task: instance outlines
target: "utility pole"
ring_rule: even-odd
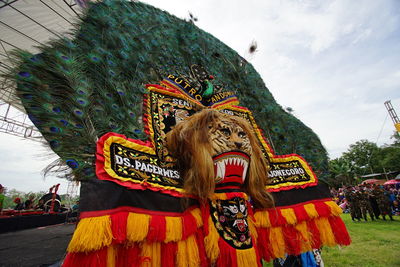
[[[400,135],[400,120],[397,115],[392,105],[390,100],[386,101],[385,100],[384,104],[393,122],[398,134]]]

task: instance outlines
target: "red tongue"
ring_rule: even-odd
[[[236,165],[232,163],[230,163],[226,164],[225,169],[224,182],[228,182],[228,180],[231,182],[238,182],[242,183],[242,177],[244,169],[244,166],[242,165]]]

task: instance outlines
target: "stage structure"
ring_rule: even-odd
[[[6,73],[11,67],[9,62],[11,51],[15,49],[24,49],[33,53],[38,52],[37,46],[41,45],[52,39],[59,38],[66,35],[82,12],[85,1],[65,0],[0,0],[0,74]],[[40,133],[30,120],[23,107],[19,99],[14,96],[15,84],[7,79],[0,77],[0,132],[16,136],[34,141],[44,141]],[[67,190],[68,200],[68,204],[72,205],[72,197],[79,193],[79,183],[69,181]]]
[[[10,68],[9,56],[13,49],[24,49],[34,53],[39,51],[36,47],[45,43],[52,39],[59,38],[65,35],[71,29],[76,18],[80,16],[85,1],[63,0],[0,0],[0,73],[6,73]],[[5,78],[0,78],[0,132],[36,141],[41,141],[41,134],[31,122],[26,114],[24,109],[19,100],[14,97],[15,84]]]
[[[390,100],[384,102],[386,108],[389,114],[396,129],[398,135],[399,133],[400,135],[400,120],[397,115],[392,105]]]

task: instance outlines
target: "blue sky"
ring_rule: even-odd
[[[384,101],[391,100],[396,112],[400,114],[400,0],[378,0],[340,1],[323,0],[297,1],[293,0],[245,1],[158,1],[148,0],[147,2],[181,18],[188,18],[190,10],[198,19],[197,26],[209,32],[237,51],[251,62],[263,78],[265,83],[280,105],[294,109],[294,114],[317,133],[332,159],[338,157],[353,143],[362,139],[367,139],[380,145],[391,142],[390,137],[394,131],[394,127],[384,106]],[[49,159],[42,155],[52,155],[38,144],[7,135],[0,134],[0,182],[7,187],[25,191],[33,191],[46,190],[55,183],[62,182],[61,191],[66,191],[66,183],[51,176],[44,181],[39,172],[56,157]],[[249,56],[246,51],[252,41],[257,41],[258,49],[255,55]]]

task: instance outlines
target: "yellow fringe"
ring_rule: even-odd
[[[271,223],[270,223],[268,211],[259,211],[254,213],[255,221],[255,225],[258,227],[266,228],[271,227]]]
[[[280,258],[284,257],[286,248],[285,247],[285,243],[283,234],[282,229],[281,227],[272,227],[270,230],[270,241],[272,249],[273,255],[276,258]]]
[[[226,194],[227,193],[214,193],[211,197],[210,195],[210,200],[227,200],[228,198]]]
[[[107,216],[103,216],[88,218],[84,218],[79,222],[67,249],[68,252],[88,252],[98,250],[102,248],[110,245],[113,239],[110,216],[106,215]]]
[[[146,260],[142,262],[141,267],[157,267],[161,266],[161,243],[159,242],[154,242],[150,243],[146,242],[142,244],[142,247],[141,256],[145,258]]]
[[[193,234],[186,239],[187,240],[177,242],[177,247],[176,266],[179,267],[201,266],[200,265],[200,260],[197,243],[195,238]]]
[[[329,206],[332,213],[332,215],[337,216],[339,216],[343,212],[341,208],[333,201],[326,201],[325,204]]]
[[[307,213],[310,218],[318,218],[319,216],[319,215],[315,208],[314,204],[310,203],[305,205],[304,206],[304,207]]]
[[[256,229],[254,220],[249,216],[248,219],[248,221],[250,233],[253,239],[253,244],[257,244],[256,243],[258,237],[258,234]]]
[[[303,252],[310,251],[311,249],[310,234],[308,231],[307,223],[304,221],[296,225],[295,226],[295,227],[299,234],[300,232],[301,238],[300,242],[301,252]]]
[[[285,218],[287,223],[291,225],[293,225],[297,223],[297,218],[293,209],[292,208],[289,208],[285,209],[281,209],[281,213],[284,218]]]
[[[198,228],[202,226],[203,226],[203,222],[201,214],[201,210],[199,208],[195,208],[197,209],[194,209],[190,211],[191,215],[195,218],[196,222]]]
[[[127,240],[131,242],[139,242],[144,240],[147,236],[149,227],[150,219],[151,216],[146,214],[130,213],[129,214],[127,220]]]
[[[116,248],[112,245],[107,248],[107,267],[115,267],[116,265],[116,260],[117,252]]]
[[[316,226],[317,226],[320,233],[320,238],[323,245],[331,246],[335,246],[336,245],[335,238],[333,233],[329,222],[327,218],[317,218],[316,220],[315,218]]]
[[[256,253],[254,247],[254,245],[252,248],[248,249],[238,249],[236,250],[237,262],[237,266],[240,267],[258,266],[258,262]]]
[[[182,238],[182,217],[171,217],[167,216],[165,217],[166,223],[166,237],[164,241],[166,243],[173,241],[175,242],[181,240]]]
[[[208,220],[209,230],[208,228],[209,233],[208,234],[204,239],[206,254],[212,265],[216,261],[219,255],[220,251],[219,252],[218,241],[220,236],[214,226],[214,224],[211,217],[209,217]]]

